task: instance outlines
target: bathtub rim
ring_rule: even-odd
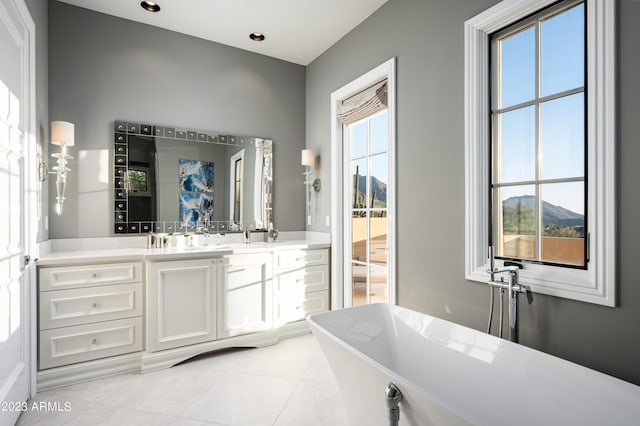
[[[442,397],[429,393],[414,383],[398,373],[390,369],[368,355],[350,345],[317,323],[314,317],[321,317],[329,315],[332,311],[327,311],[310,315],[307,320],[313,333],[317,331],[351,353],[353,355],[364,360],[383,372],[386,375],[393,378],[392,382],[398,386],[401,392],[408,389],[423,398],[430,401],[434,404],[451,413],[468,423],[473,424],[473,422],[470,418],[470,413],[460,413],[459,407],[453,407],[444,401]],[[392,309],[397,308],[408,311],[412,310],[395,305],[391,305],[386,303],[372,303],[374,304],[363,305],[338,309],[340,310],[369,309],[384,310],[386,316],[391,314]],[[420,313],[422,315],[440,320],[439,318]],[[459,324],[448,321],[446,322],[455,325]]]
[[[533,352],[531,356],[539,357],[542,362],[555,362],[559,364],[559,368],[567,367],[573,369],[577,373],[584,371],[589,373],[596,385],[615,386],[617,392],[625,393],[629,392],[632,398],[639,397],[638,402],[640,406],[640,386],[591,368],[527,346],[509,341],[483,332],[464,325],[396,305],[391,305],[384,302],[353,307],[343,308],[337,311],[348,310],[364,310],[381,311],[393,321],[394,310],[418,314],[455,328],[470,330],[484,335],[488,338],[497,340],[502,345],[519,353]],[[459,406],[453,407],[451,403],[447,403],[448,398],[443,398],[425,391],[417,384],[387,367],[367,354],[348,343],[322,326],[316,319],[332,315],[333,310],[315,314],[307,318],[313,333],[317,331],[352,354],[379,369],[386,375],[393,378],[394,382],[401,390],[405,387],[456,415],[461,419],[472,424],[477,421],[473,413],[466,409],[461,410]],[[629,407],[627,403],[619,407]]]

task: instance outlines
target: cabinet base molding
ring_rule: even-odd
[[[306,321],[299,321],[299,322],[287,324],[279,328],[267,331],[264,331],[192,345],[150,353],[150,352],[142,353],[141,372],[146,373],[170,367],[198,355],[217,350],[238,347],[262,347],[276,344],[283,339],[299,336],[310,333],[310,329]]]
[[[220,349],[236,347],[262,347],[276,344],[279,340],[270,332],[246,335],[176,348],[150,353],[142,353],[141,371],[144,373],[150,372],[170,367],[195,356]]]
[[[38,371],[37,376],[37,391],[40,392],[56,388],[117,375],[131,373],[140,371],[140,352],[129,354],[116,356],[59,367]]]
[[[38,371],[37,378],[37,391],[40,392],[56,388],[127,373],[146,373],[170,367],[197,355],[221,349],[236,347],[262,347],[275,344],[284,339],[304,335],[310,333],[310,329],[306,321],[298,321],[269,331],[265,331],[198,344],[156,352],[140,352],[124,355],[116,356]]]

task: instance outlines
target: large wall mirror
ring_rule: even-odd
[[[246,227],[252,230],[265,230],[273,220],[272,198],[273,194],[273,141],[265,138],[225,134],[221,132],[203,131],[124,121],[114,121],[114,230],[115,234],[157,232],[190,232],[202,230],[217,232],[241,231]]]

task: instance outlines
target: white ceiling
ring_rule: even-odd
[[[140,0],[58,0],[66,3],[131,20],[167,29],[300,64],[307,65],[384,4],[388,0],[154,0],[162,7],[159,13],[150,13],[140,8]],[[267,39],[258,43],[249,39],[251,32],[262,32]]]

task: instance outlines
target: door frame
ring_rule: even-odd
[[[39,184],[37,177],[36,144],[36,43],[35,24],[24,0],[6,0],[0,7],[0,19],[12,34],[20,48],[21,58],[20,90],[21,114],[21,126],[23,150],[23,175],[21,179],[21,189],[24,214],[22,220],[23,256],[29,256],[25,259],[22,274],[21,311],[23,328],[22,350],[28,377],[28,397],[34,398],[37,388],[36,351],[37,347],[36,314],[37,294],[36,287],[36,267],[34,262],[26,259],[36,259],[37,251],[36,242],[37,222],[37,188]]]
[[[245,162],[244,158],[245,150],[244,148],[231,155],[229,162],[229,182],[228,186],[229,190],[229,214],[230,220],[234,221],[235,203],[235,172],[236,174],[235,164],[237,160],[241,160],[241,177],[242,181],[241,185],[244,185],[244,174]],[[244,189],[243,186],[240,193],[239,224],[243,224],[244,196]]]
[[[388,89],[389,143],[388,148],[390,180],[387,193],[388,207],[387,211],[389,224],[388,229],[389,254],[388,261],[388,284],[389,304],[397,305],[397,276],[396,261],[397,255],[396,232],[396,206],[396,89],[395,76],[396,58],[392,57],[380,65],[335,91],[331,95],[331,178],[335,189],[331,195],[332,216],[331,237],[331,310],[343,308],[345,299],[348,288],[345,284],[344,251],[345,231],[348,227],[349,218],[344,215],[344,173],[345,161],[343,153],[343,125],[339,120],[337,114],[342,101],[354,95],[373,84],[386,78]]]

